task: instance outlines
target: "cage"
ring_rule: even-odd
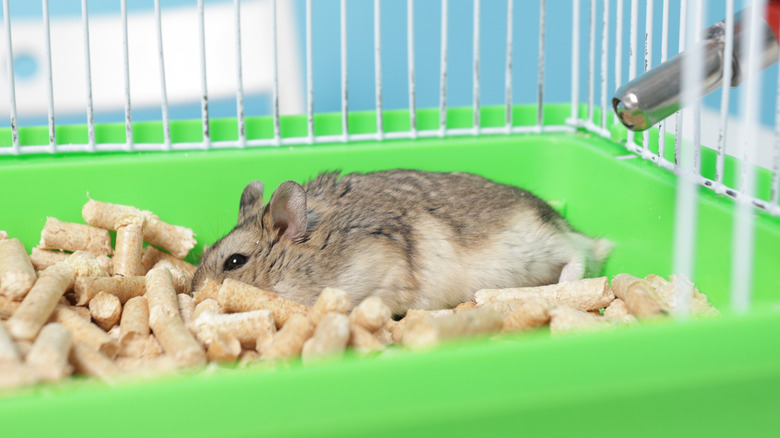
[[[734,2],[605,0],[559,2],[467,1],[414,2],[296,1],[173,2],[173,6],[113,4],[48,5],[15,18],[15,8],[29,7],[3,0],[3,54],[7,70],[1,103],[10,116],[0,135],[0,227],[33,248],[47,215],[78,223],[86,197],[137,206],[197,231],[199,244],[187,259],[195,263],[204,246],[231,229],[241,189],[260,176],[269,188],[289,179],[302,181],[323,170],[366,171],[395,168],[470,172],[525,188],[553,203],[578,230],[616,242],[604,274],[683,274],[690,277],[724,315],[714,320],[685,319],[554,339],[542,333],[455,342],[427,352],[404,352],[371,359],[347,356],[342,362],[273,370],[223,368],[113,386],[79,380],[20,389],[0,396],[0,428],[10,435],[103,433],[115,436],[367,435],[577,434],[710,435],[772,434],[780,376],[777,253],[780,237],[778,190],[780,159],[774,92],[777,70],[758,61],[774,46],[738,25],[747,16],[772,20],[775,2],[746,2],[740,16]],[[625,129],[613,112],[614,91],[687,49],[699,57],[684,58],[678,98],[684,109],[640,134]],[[704,96],[697,86],[701,31],[722,19],[724,35],[717,45],[724,60],[743,52],[743,84]],[[732,63],[722,62],[716,86],[732,83]]]

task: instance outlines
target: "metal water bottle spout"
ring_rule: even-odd
[[[623,124],[632,131],[644,131],[677,111],[681,108],[684,57],[694,56],[695,51],[700,52],[698,57],[703,63],[703,76],[699,95],[703,96],[721,87],[723,80],[723,62],[732,62],[732,72],[731,87],[737,87],[745,78],[745,70],[748,61],[747,56],[742,47],[742,41],[749,38],[749,11],[745,9],[736,14],[734,20],[734,33],[733,56],[729,59],[725,59],[725,41],[726,33],[725,20],[717,23],[705,30],[702,40],[694,46],[621,86],[616,92],[612,101],[614,110]],[[764,19],[756,23],[762,27],[763,51],[760,55],[762,70],[778,61],[778,25],[780,25],[780,0],[772,0],[768,3]]]

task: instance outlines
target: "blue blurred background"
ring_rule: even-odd
[[[41,2],[14,0],[9,3],[14,26],[14,59],[17,87],[34,84],[27,100],[39,103],[25,110],[26,101],[17,94],[20,126],[46,124],[46,98],[44,61],[38,53],[23,50],[24,37],[36,43],[36,28],[43,42]],[[341,111],[340,69],[340,0],[313,0],[313,33],[314,107],[317,112]],[[348,32],[349,109],[368,110],[375,109],[373,2],[365,0],[347,0]],[[386,0],[381,2],[382,79],[384,108],[390,109],[408,108],[406,1]],[[441,17],[441,2],[429,0],[414,1],[417,108],[439,106]],[[472,105],[473,35],[473,0],[449,0],[447,102],[450,107]],[[507,2],[503,0],[481,1],[480,70],[480,99],[482,105],[501,105],[504,101]],[[548,102],[569,102],[571,93],[572,1],[547,1],[544,101]],[[285,114],[305,110],[305,0],[279,0],[279,26],[292,36],[279,45],[280,61],[288,61],[280,97]],[[514,1],[514,51],[513,103],[535,103],[537,94],[539,14],[538,1]],[[236,116],[235,73],[210,75],[212,70],[226,69],[235,72],[235,64],[212,56],[208,50],[210,117],[231,117]],[[159,95],[159,76],[154,80],[131,81],[134,121],[162,119],[159,101],[135,97],[135,92]],[[86,123],[86,101],[71,105],[59,98],[69,86],[56,79],[68,69],[54,62],[56,123]],[[590,1],[582,0],[580,34],[580,102],[587,100]],[[761,122],[768,126],[774,125],[777,73],[776,65],[762,75]],[[194,86],[191,93],[169,98],[171,119],[200,118],[200,89]],[[170,32],[194,13],[198,4],[193,0],[163,0],[164,26]],[[119,1],[94,1],[89,2],[90,26],[99,34],[100,21],[107,21],[118,34]],[[247,87],[244,110],[248,116],[271,114],[271,93],[265,83]],[[122,75],[113,75],[117,96],[96,106],[96,122],[123,122]],[[80,0],[56,0],[49,5],[53,30],[61,23],[79,24],[82,16]],[[595,85],[596,103],[600,102],[601,49],[603,1],[596,1],[596,48]],[[616,0],[611,0],[610,6],[608,97],[617,86],[614,76]],[[624,1],[622,82],[628,80],[630,1]],[[653,65],[660,63],[662,0],[654,1]],[[646,1],[639,2],[637,71],[643,71]],[[677,53],[680,1],[671,1],[669,55]],[[725,0],[706,0],[705,27],[725,18]],[[154,2],[148,0],[128,2],[129,16],[153,17]],[[236,33],[229,20],[215,26],[207,20],[205,37]],[[245,32],[242,40],[245,67],[250,57],[260,57],[252,47],[270,42],[249,41]],[[242,32],[258,26],[267,30],[270,21],[242,16]],[[229,0],[208,0],[205,7],[231,12],[234,2]],[[720,90],[705,98],[706,107],[717,109],[720,104]],[[145,20],[146,31],[131,27],[130,41],[145,32],[152,35],[157,31]],[[246,0],[241,3],[242,12],[259,3],[268,10],[269,0]],[[737,115],[739,92],[732,89],[731,112]],[[129,63],[157,62],[155,52],[147,62],[132,54]],[[0,125],[10,125],[6,103],[0,118]],[[271,58],[255,60],[270,74]],[[93,54],[93,77],[100,74],[99,59]],[[261,75],[244,68],[244,82]],[[174,59],[166,41],[166,70]],[[2,85],[0,100],[7,102],[7,84]],[[235,47],[225,48],[227,60],[234,58]],[[16,24],[28,26],[33,31],[17,33]],[[192,69],[192,84],[199,83],[199,70]],[[76,45],[72,50],[83,57],[84,45]],[[197,33],[188,38],[194,48],[198,45]],[[72,80],[73,86],[83,87],[83,79]],[[182,78],[167,76],[169,85]],[[157,75],[157,64],[151,63],[152,74]],[[95,47],[97,35],[93,33],[91,45]],[[121,44],[112,49],[121,53]],[[221,87],[218,80],[229,79]],[[7,80],[6,68],[0,73]],[[737,10],[745,5],[737,1]]]

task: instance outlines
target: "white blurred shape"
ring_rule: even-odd
[[[172,104],[201,101],[200,64],[198,49],[198,19],[196,7],[162,9],[163,38],[168,101]],[[78,17],[51,18],[51,38],[55,114],[85,113],[86,109],[85,61],[82,19]],[[119,15],[90,14],[90,48],[94,107],[96,112],[123,110],[122,23]],[[209,99],[222,98],[235,98],[237,86],[235,14],[232,3],[205,5],[206,61]],[[271,57],[272,51],[271,2],[267,0],[249,0],[241,3],[241,20],[244,94],[271,93],[273,82]],[[134,108],[160,106],[161,98],[156,32],[154,10],[128,14],[131,103]],[[43,20],[15,19],[11,10],[14,57],[25,55],[36,61],[37,69],[31,77],[16,76],[17,107],[20,117],[46,115],[47,103],[44,66],[45,53]],[[282,114],[303,114],[302,76],[300,66],[294,13],[291,0],[280,0],[278,4],[280,108]],[[9,113],[8,78],[4,71],[0,78],[0,116]],[[0,50],[0,62],[6,63],[7,54],[4,45]]]

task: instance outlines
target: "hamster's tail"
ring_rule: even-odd
[[[607,258],[615,247],[615,243],[605,238],[599,238],[595,239],[591,239],[591,245],[586,264],[586,276],[593,276],[600,275],[603,269],[604,263]]]
[[[605,261],[615,246],[614,242],[604,238],[592,238],[577,232],[571,232],[570,235],[575,244],[579,249],[581,255],[584,256],[585,271],[584,273],[585,277],[591,277],[600,275]]]
[[[615,247],[615,243],[607,239],[603,238],[593,239],[593,245],[592,249],[594,258],[600,262],[603,263]]]

